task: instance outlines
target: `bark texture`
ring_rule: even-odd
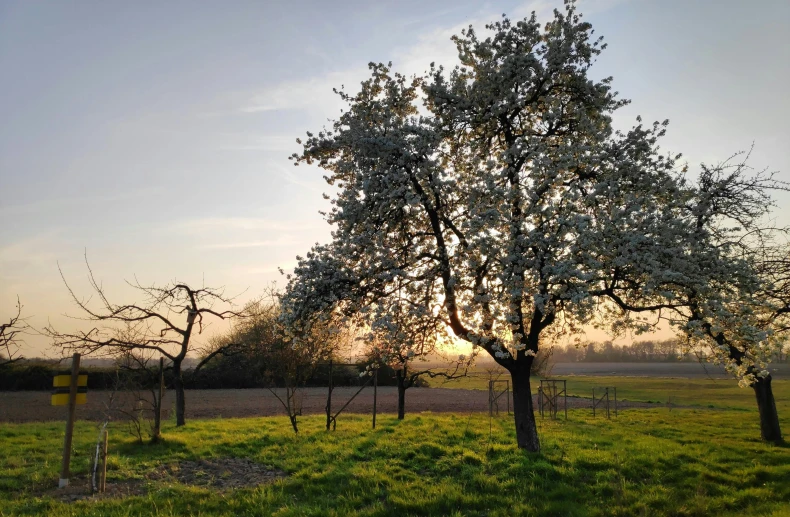
[[[756,382],[752,386],[755,394],[759,412],[761,434],[762,440],[773,442],[778,444],[782,442],[782,437],[777,410],[771,384],[773,378],[769,375],[764,378],[758,377]]]
[[[174,380],[174,386],[176,394],[176,426],[185,426],[185,393],[180,362],[174,362],[173,366]]]
[[[514,410],[517,444],[519,448],[525,449],[530,452],[540,452],[540,446],[535,417],[529,377],[529,367],[524,373],[521,369],[515,369],[511,370],[511,375],[513,391]]]

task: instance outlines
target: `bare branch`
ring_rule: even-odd
[[[16,314],[10,317],[7,323],[0,324],[0,367],[10,365],[24,358],[18,353],[23,343],[21,337],[29,327],[26,322],[21,316],[22,312],[22,305],[17,296],[16,309]]]

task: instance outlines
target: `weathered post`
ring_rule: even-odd
[[[615,417],[617,417],[617,402],[616,387],[613,387],[614,395],[614,409]]]
[[[59,488],[67,487],[69,483],[69,472],[74,420],[75,414],[79,375],[80,353],[73,353],[72,364],[67,418],[62,465],[59,482]]]
[[[592,391],[592,403],[593,415],[594,419],[596,415],[596,404],[597,406],[595,394],[595,389],[593,386]]]
[[[331,418],[331,402],[333,386],[333,361],[330,359],[329,364],[328,393],[326,407],[326,431],[330,430]]]
[[[373,411],[372,427],[374,430],[376,426],[377,404],[377,390],[378,368],[374,368],[374,376]]]
[[[489,379],[488,385],[489,399],[489,416],[490,418],[493,414],[494,395],[493,394],[493,381]]]
[[[103,494],[106,490],[106,473],[107,467],[108,445],[108,431],[105,427],[103,435],[103,443],[101,459],[101,473],[99,487],[99,492]]]
[[[610,414],[609,393],[609,389],[607,386],[605,390],[606,402],[606,418],[610,420]]]
[[[155,442],[159,440],[161,432],[161,416],[164,387],[164,358],[160,356],[159,365],[159,380],[157,401],[155,409],[153,441]]]

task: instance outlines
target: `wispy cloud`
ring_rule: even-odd
[[[261,90],[252,96],[239,110],[244,113],[256,113],[283,110],[301,110],[337,113],[343,106],[343,102],[332,89],[355,86],[367,76],[367,67],[359,66],[349,69],[307,79],[284,82]]]
[[[356,65],[347,69],[305,79],[285,82],[261,90],[250,96],[238,110],[244,113],[257,113],[282,110],[301,110],[313,112],[325,116],[336,116],[345,105],[333,91],[333,88],[344,88],[349,91],[356,91],[359,83],[368,77],[367,66]],[[446,67],[453,67],[457,62],[457,51],[450,37],[471,24],[482,31],[485,24],[499,18],[503,14],[488,8],[474,13],[462,23],[440,26],[419,36],[416,43],[394,50],[392,58],[395,69],[407,75],[421,74],[427,70],[431,62],[441,63]],[[511,13],[515,19],[528,15],[534,9],[541,15],[551,12],[552,2],[542,1],[528,2]],[[434,13],[409,21],[408,25],[418,25],[447,16],[460,9],[452,9]],[[620,0],[590,0],[590,3],[615,2]]]
[[[293,152],[298,151],[299,147],[294,137],[288,136],[266,135],[262,136],[250,135],[242,135],[238,136],[235,140],[219,146],[219,150],[228,151],[253,151],[276,152]]]
[[[280,176],[281,178],[290,183],[310,190],[316,192],[321,192],[319,185],[329,188],[322,178],[323,174],[303,175],[297,176],[293,171],[294,167],[288,167],[277,164],[270,164],[270,169]],[[314,179],[302,179],[302,176],[308,178],[312,177]],[[314,166],[304,166],[307,167],[316,167]]]
[[[284,221],[265,218],[243,217],[211,217],[178,221],[167,225],[165,229],[185,232],[191,234],[197,234],[227,231],[305,231],[320,228],[325,224],[320,221]]]
[[[9,204],[0,205],[0,214],[19,215],[23,214],[36,213],[53,210],[58,210],[69,207],[102,204],[108,204],[148,197],[162,193],[165,190],[161,187],[151,186],[125,190],[113,194],[104,193],[87,196],[62,196],[57,198],[41,199],[27,203]]]
[[[242,267],[233,268],[233,273],[241,276],[266,275],[279,274],[280,270],[281,269],[286,272],[292,271],[298,263],[294,260],[284,261],[282,264],[265,264],[260,266]]]
[[[252,241],[234,242],[211,244],[200,246],[200,249],[222,250],[266,247],[285,247],[299,245],[300,241],[290,236],[271,240],[262,240]]]
[[[54,278],[51,274],[56,271],[56,265],[59,257],[56,249],[62,249],[63,243],[57,231],[48,231],[43,233],[18,240],[7,242],[0,247],[0,300],[4,298],[10,299],[19,294],[24,298],[26,293],[45,286],[51,286]],[[0,311],[7,308],[0,306]],[[35,281],[31,282],[32,277]]]

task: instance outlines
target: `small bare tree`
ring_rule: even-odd
[[[17,299],[15,315],[10,317],[7,323],[0,324],[0,367],[4,367],[23,359],[19,353],[22,343],[21,336],[28,327],[25,321],[21,316],[22,312],[22,306],[18,297]]]
[[[151,443],[157,443],[161,438],[162,405],[164,392],[163,379],[163,361],[157,360],[154,352],[148,351],[125,350],[117,357],[117,365],[119,372],[119,389],[132,396],[127,405],[121,407],[117,410],[128,418],[133,434],[142,442],[144,433],[149,435]]]
[[[282,369],[278,372],[270,368],[265,372],[268,377],[281,376],[285,383],[286,391],[286,398],[282,398],[270,388],[271,392],[276,396],[288,413],[294,431],[298,432],[297,422],[296,418],[301,412],[297,390],[304,385],[314,374],[319,364],[335,359],[342,349],[349,348],[351,331],[343,320],[337,320],[329,316],[317,319],[306,333],[301,334],[297,344],[285,339],[286,333],[280,318],[280,308],[278,303],[276,321],[279,331],[279,338],[274,344],[273,351],[276,355],[275,363]]]
[[[394,370],[398,392],[398,419],[405,419],[405,398],[406,390],[414,386],[423,377],[454,379],[465,376],[477,352],[474,348],[470,356],[460,355],[452,359],[442,346],[450,341],[445,322],[438,314],[438,308],[427,307],[401,296],[398,292],[363,312],[369,323],[371,331],[368,336],[368,357],[378,363],[387,365]],[[448,365],[444,368],[428,367],[426,363],[430,359],[443,359]],[[423,363],[425,367],[420,367],[418,363]]]
[[[136,281],[126,283],[139,292],[143,301],[139,303],[117,304],[109,301],[102,286],[95,278],[86,257],[89,281],[98,301],[98,309],[89,305],[89,300],[79,298],[69,285],[61,270],[61,276],[74,302],[84,315],[81,319],[96,323],[94,327],[87,331],[62,332],[50,326],[45,327],[45,333],[53,339],[55,346],[65,351],[78,351],[84,354],[112,356],[131,351],[149,351],[157,352],[167,358],[172,365],[176,402],[176,426],[185,425],[185,396],[182,372],[182,364],[188,353],[195,349],[192,339],[194,333],[201,334],[205,328],[204,319],[215,318],[220,320],[242,318],[246,314],[231,309],[234,299],[225,296],[223,290],[208,287],[194,288],[185,283],[174,282],[161,287],[155,285],[145,286]],[[118,329],[124,326],[135,339],[125,339]],[[220,310],[217,306],[227,307]]]
[[[300,414],[299,391],[314,374],[318,365],[332,359],[351,344],[350,332],[342,323],[329,318],[317,319],[307,332],[300,333],[297,345],[282,324],[280,295],[273,286],[265,290],[261,299],[249,304],[245,309],[246,318],[238,320],[230,333],[213,340],[208,348],[204,349],[202,365],[221,354],[217,367],[222,368],[243,362],[246,368],[257,370],[258,378],[284,407],[294,431],[298,433],[298,423],[297,418]],[[283,396],[282,387],[286,390]]]
[[[532,375],[545,378],[550,376],[553,369],[554,363],[552,358],[553,356],[554,346],[547,346],[547,347],[539,349],[531,367],[531,373]]]

